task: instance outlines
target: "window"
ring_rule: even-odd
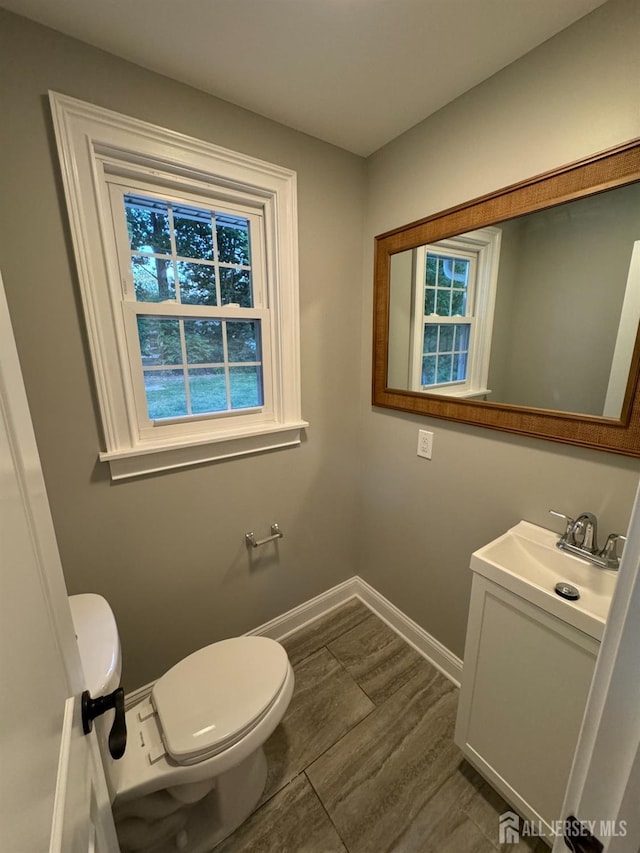
[[[412,344],[411,389],[419,391],[430,391],[464,397],[483,396],[490,393],[487,384],[500,240],[500,229],[486,228],[416,249],[414,253],[414,294]]]
[[[295,174],[287,170],[53,93],[51,100],[103,423],[106,447],[99,458],[110,463],[113,479],[299,443],[301,428],[298,355],[297,254]]]
[[[229,209],[213,209],[205,202],[173,197],[144,195],[107,178],[123,292],[124,327],[130,356],[138,423],[142,435],[151,435],[156,424],[193,421],[212,415],[269,408],[272,395],[269,371],[264,376],[263,336],[268,343],[268,313],[264,310],[265,298],[261,218],[253,213]]]

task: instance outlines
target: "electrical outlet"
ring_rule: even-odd
[[[418,432],[417,456],[428,459],[432,459],[433,439],[434,434],[432,432],[420,429]]]

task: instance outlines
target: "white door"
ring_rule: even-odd
[[[0,740],[0,832],[2,849],[14,853],[114,853],[118,848],[105,781],[94,734],[83,736],[79,709],[83,678],[54,531],[2,283],[0,277]]]
[[[603,844],[602,849],[592,843],[574,848],[584,852],[601,849],[611,853],[637,853],[640,849],[640,493],[639,489],[632,514],[617,587],[602,642],[564,802],[563,817],[574,816]],[[567,847],[559,836],[553,846],[553,853],[566,853]]]

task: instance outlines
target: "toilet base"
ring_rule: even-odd
[[[156,821],[150,820],[143,825],[141,816],[148,810],[148,797],[127,804],[120,816],[117,801],[114,810],[122,853],[209,853],[214,846],[234,831],[254,810],[263,792],[267,776],[267,764],[264,751],[261,747],[239,764],[212,780],[214,787],[196,803],[180,805],[168,815]],[[155,792],[161,795],[168,792]]]

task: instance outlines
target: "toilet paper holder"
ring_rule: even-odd
[[[278,523],[271,524],[271,535],[260,540],[256,540],[254,532],[247,532],[245,535],[245,540],[247,545],[253,548],[257,548],[272,541],[283,538],[283,534],[279,527]]]

